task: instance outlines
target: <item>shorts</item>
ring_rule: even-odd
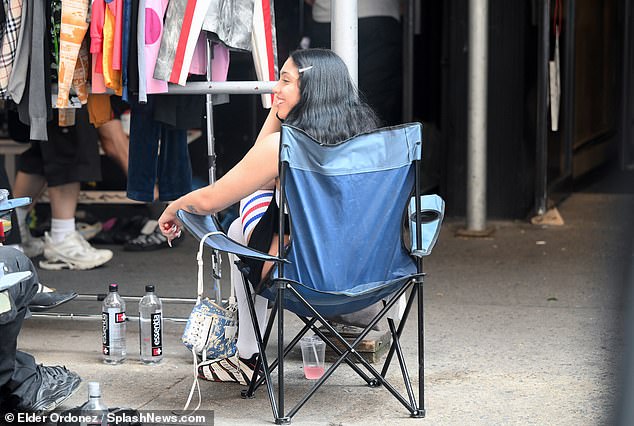
[[[89,124],[87,108],[76,109],[76,125],[71,127],[58,127],[58,111],[54,109],[53,120],[47,123],[48,141],[31,141],[31,147],[18,157],[18,170],[25,173],[43,176],[50,187],[58,186],[70,183],[80,182],[97,181],[101,180],[101,166],[98,147],[98,136],[95,128]]]

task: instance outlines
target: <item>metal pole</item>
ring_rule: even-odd
[[[403,74],[402,101],[402,118],[403,122],[411,122],[413,119],[413,90],[414,86],[413,79],[413,59],[414,55],[413,42],[415,23],[415,0],[408,0],[405,7],[403,18],[403,48],[402,52]]]
[[[535,196],[535,211],[536,215],[543,215],[547,209],[547,154],[548,124],[547,120],[548,108],[548,91],[550,38],[550,26],[549,17],[550,13],[548,0],[543,0],[538,3],[540,8],[539,25],[538,56],[537,89],[536,139],[536,173]]]
[[[168,90],[167,94],[253,94],[272,93],[272,90],[276,83],[275,81],[237,81],[215,82],[187,82],[187,86],[182,86],[174,84],[168,84]]]
[[[566,7],[565,14],[566,21],[564,25],[564,38],[565,36],[562,93],[563,101],[562,105],[563,109],[562,124],[563,154],[563,176],[572,176],[572,156],[574,139],[575,95],[574,91],[575,87],[575,11],[576,9],[575,0],[569,0],[565,3]]]
[[[210,93],[206,93],[206,121],[208,157],[208,162],[209,184],[214,184],[216,180],[216,164],[215,143],[213,119],[213,95]],[[215,300],[220,304],[222,300],[220,278],[221,280],[221,256],[219,251],[213,250],[211,255],[212,271],[212,290],[215,295]],[[207,32],[206,54],[208,60],[206,78],[209,84],[212,80],[213,41]]]
[[[347,66],[351,77],[356,86],[358,83],[358,19],[357,0],[332,0],[331,7],[331,46],[333,51],[343,59]]]
[[[621,80],[622,80],[621,101],[621,130],[620,165],[622,170],[627,170],[632,164],[633,160],[630,145],[632,145],[630,138],[630,130],[631,126],[630,119],[630,108],[631,102],[629,94],[632,75],[630,72],[632,59],[631,54],[631,42],[630,40],[631,26],[630,20],[631,8],[629,0],[625,0],[623,6],[623,60]]]
[[[467,133],[468,143],[466,227],[468,231],[485,231],[486,227],[487,146],[487,83],[488,71],[487,67],[488,55],[488,0],[469,0],[469,66],[468,113],[468,126]]]

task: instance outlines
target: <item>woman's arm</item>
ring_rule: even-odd
[[[213,214],[226,208],[259,189],[263,188],[278,176],[279,133],[273,133],[254,145],[240,162],[215,183],[191,192],[170,203],[159,219],[160,231],[170,240],[176,238],[179,234],[181,225],[176,217],[176,212],[180,209],[196,214],[205,215]]]
[[[281,129],[281,123],[277,116],[277,106],[273,105],[270,110],[264,123],[256,139],[256,144],[270,135],[274,133],[279,133]]]

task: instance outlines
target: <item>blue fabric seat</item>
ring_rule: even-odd
[[[419,170],[422,148],[422,124],[412,123],[378,130],[358,135],[336,145],[323,145],[301,130],[287,125],[282,126],[280,156],[281,212],[288,211],[291,237],[288,247],[279,246],[280,258],[275,258],[276,264],[267,284],[259,293],[277,303],[269,323],[267,332],[262,340],[260,380],[254,380],[246,395],[251,396],[259,383],[266,383],[277,423],[285,423],[304,405],[305,399],[288,412],[284,412],[283,372],[278,373],[278,398],[276,404],[269,370],[276,367],[283,371],[284,355],[299,338],[295,339],[284,349],[283,314],[285,308],[301,317],[307,325],[300,335],[310,329],[325,337],[313,323],[317,320],[347,346],[338,360],[315,385],[318,389],[341,362],[346,362],[371,385],[383,385],[416,417],[424,416],[422,376],[419,380],[419,404],[415,400],[407,375],[408,398],[404,397],[385,380],[386,367],[381,374],[359,357],[353,349],[328,323],[327,319],[358,311],[382,301],[386,305],[361,335],[360,340],[370,329],[408,289],[412,288],[406,310],[407,314],[418,295],[419,323],[422,338],[422,311],[423,257],[430,254],[438,235],[444,212],[444,202],[436,195],[420,196]],[[216,249],[228,251],[251,257],[271,260],[272,256],[256,253],[242,246],[227,250],[226,236],[212,237],[205,243]],[[200,229],[193,234],[201,236],[203,231],[209,232],[211,220],[180,211],[178,215],[187,229]],[[276,314],[278,325],[278,358],[269,366],[264,349]],[[400,353],[399,333],[392,320],[388,320],[395,344],[386,361],[388,366],[394,353]],[[368,377],[350,359],[355,358],[370,372]],[[286,232],[283,218],[279,218],[279,234]],[[247,294],[251,291],[245,283]]]

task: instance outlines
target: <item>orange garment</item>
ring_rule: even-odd
[[[113,89],[118,96],[122,96],[122,75],[121,70],[113,69],[113,58],[115,34],[116,18],[110,7],[106,7],[103,30],[103,74],[106,87]]]
[[[88,24],[86,20],[88,12],[89,0],[62,0],[62,8],[60,32],[59,62],[58,79],[58,94],[56,105],[60,109],[68,106],[68,102],[70,87],[73,82],[76,64],[80,49],[88,28]]]
[[[98,128],[112,119],[112,110],[110,102],[110,94],[90,94],[88,98],[88,102],[87,106],[89,115],[89,121],[96,128]]]

